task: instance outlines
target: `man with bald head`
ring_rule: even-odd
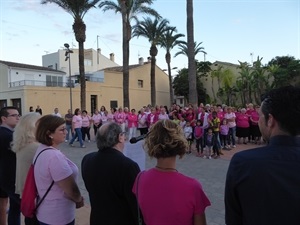
[[[107,225],[111,224],[120,225],[138,224],[137,207],[137,202],[132,190],[133,184],[137,175],[140,171],[137,163],[123,155],[123,151],[126,139],[125,134],[117,123],[111,122],[100,127],[97,133],[96,139],[98,150],[98,152],[89,153],[82,159],[82,176],[89,195],[91,206],[90,225]]]

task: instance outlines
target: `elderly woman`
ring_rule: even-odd
[[[238,144],[240,144],[241,139],[243,139],[243,143],[246,144],[247,144],[247,139],[250,133],[250,122],[249,117],[246,113],[246,109],[244,108],[242,108],[240,113],[237,115],[236,120],[236,135],[238,138]]]
[[[15,182],[16,188],[15,193],[19,194],[22,199],[22,194],[26,178],[29,168],[33,161],[34,156],[39,144],[35,139],[35,129],[37,120],[42,116],[38,113],[32,112],[21,117],[14,131],[13,136],[13,142],[12,149],[16,154],[16,184]],[[25,218],[25,224],[30,224],[30,218]]]
[[[37,218],[41,225],[55,224],[58,225],[75,225],[75,208],[79,208],[84,205],[82,196],[77,185],[78,170],[77,166],[62,153],[59,149],[59,145],[64,142],[67,131],[64,119],[53,115],[46,115],[39,119],[37,123],[36,140],[41,143],[36,152],[34,160],[40,152],[42,152],[37,159],[34,168],[35,180],[39,196],[44,196],[51,183],[54,182],[54,183],[46,197],[37,210]]]
[[[195,179],[186,176],[178,172],[176,168],[176,157],[182,158],[186,151],[188,145],[182,131],[181,127],[169,120],[161,120],[154,124],[151,128],[145,140],[145,146],[148,151],[149,156],[157,159],[156,167],[141,173],[137,177],[133,187],[133,191],[137,197],[138,201],[144,220],[147,225],[167,224],[178,225],[206,225],[205,208],[211,204],[203,191],[201,184]]]

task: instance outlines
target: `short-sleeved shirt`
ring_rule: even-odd
[[[34,167],[35,179],[39,195],[39,196],[43,196],[49,187],[52,181],[54,180],[54,184],[44,200],[39,207],[37,213],[37,217],[39,221],[49,224],[63,225],[72,222],[75,218],[75,208],[76,206],[74,202],[66,197],[64,191],[60,188],[56,182],[64,179],[72,175],[73,175],[76,182],[78,174],[78,169],[76,165],[65,156],[60,150],[44,145],[40,145],[37,150],[33,160],[35,160],[36,156],[44,149],[51,148],[41,153],[38,158]]]
[[[142,212],[146,225],[170,224],[175,225],[192,225],[194,215],[201,215],[205,212],[205,208],[211,204],[204,192],[200,183],[194,179],[177,172],[164,172],[153,168],[147,171],[142,172],[136,180],[132,190],[136,195],[136,190],[138,187],[138,202]]]
[[[72,121],[74,125],[74,129],[79,128],[83,127],[82,126],[82,119],[81,115],[74,115],[72,119]]]

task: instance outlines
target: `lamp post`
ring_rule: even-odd
[[[68,43],[65,43],[64,45],[66,49],[65,56],[65,58],[66,56],[65,61],[69,60],[69,80],[70,96],[70,106],[71,112],[73,112],[72,105],[72,87],[71,72],[71,68],[70,53],[74,53],[72,52],[74,51],[70,50],[69,46],[70,47]]]

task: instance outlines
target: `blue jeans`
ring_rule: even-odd
[[[235,143],[236,135],[236,125],[235,127],[229,128],[229,142],[233,145],[237,144]]]
[[[73,137],[72,130],[72,125],[70,125],[66,124],[66,128],[68,133],[67,132],[66,139],[68,142],[70,139],[70,134],[72,138]]]
[[[82,135],[81,128],[75,128],[75,134],[72,138],[69,144],[72,145],[70,144],[74,144],[73,143],[78,136],[79,143],[80,141],[80,144],[81,148],[84,144],[83,145]]]
[[[65,225],[75,225],[75,218],[73,221]],[[39,224],[42,225],[50,225],[45,223],[39,221]]]

